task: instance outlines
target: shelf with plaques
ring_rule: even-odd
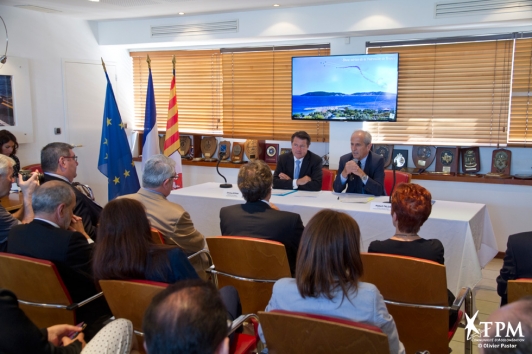
[[[523,185],[532,186],[532,179],[526,179],[516,178],[512,176],[508,178],[501,178],[487,177],[484,175],[461,175],[463,174],[454,175],[435,173],[423,173],[418,175],[412,175],[412,179],[425,180],[444,181],[455,182],[478,183],[498,184],[513,185]]]

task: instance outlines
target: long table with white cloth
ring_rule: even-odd
[[[433,204],[431,215],[421,228],[419,235],[425,239],[439,239],[444,247],[448,288],[456,294],[461,287],[466,286],[473,288],[482,278],[481,270],[498,252],[495,237],[486,205],[482,204],[438,200]],[[370,243],[375,240],[385,240],[394,235],[395,231],[389,211],[371,209],[371,203],[350,203],[342,202],[337,195],[327,191],[313,192],[296,192],[282,196],[274,196],[269,200],[283,210],[300,214],[305,225],[319,210],[327,208],[347,213],[355,219],[360,227],[362,237],[361,248],[363,252],[367,251]],[[220,188],[218,183],[210,182],[172,191],[167,200],[181,205],[188,211],[196,228],[207,237],[221,235],[219,213],[222,207],[244,202],[236,185],[229,189]],[[373,201],[385,201],[389,197],[376,197]]]

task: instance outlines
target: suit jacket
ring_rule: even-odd
[[[295,274],[295,267],[297,252],[304,227],[300,215],[295,213],[284,211],[273,210],[266,202],[258,201],[224,207],[220,211],[220,228],[223,236],[248,236],[280,242],[285,246],[288,260],[292,274]]]
[[[382,156],[370,151],[367,157],[364,169],[365,174],[367,174],[369,178],[366,184],[364,185],[360,177],[355,175],[352,181],[347,180],[345,184],[342,183],[341,178],[341,173],[344,169],[346,163],[353,159],[351,152],[340,157],[338,172],[335,180],[333,186],[334,191],[339,193],[343,191],[347,185],[346,193],[363,193],[377,196],[386,195],[384,187],[384,180],[385,176],[384,169],[384,160]]]
[[[322,187],[322,158],[308,150],[307,153],[303,159],[300,169],[299,179],[300,178],[308,175],[312,180],[304,185],[298,186],[298,190],[315,191],[320,191]],[[277,164],[273,179],[273,188],[278,189],[293,189],[294,163],[294,156],[292,152],[280,155]],[[289,176],[292,180],[283,180],[279,178],[279,173],[284,173]]]
[[[81,353],[81,342],[76,341],[65,347],[56,347],[48,341],[48,333],[46,329],[39,329],[25,314],[19,307],[17,297],[11,291],[2,289],[0,293],[0,328],[3,328],[0,332],[0,353],[9,354],[21,353],[44,354],[64,353],[73,354]]]
[[[15,226],[10,231],[7,252],[11,253],[46,260],[51,261],[56,265],[65,285],[72,296],[73,301],[78,301],[83,300],[97,293],[92,278],[91,263],[93,244],[88,244],[87,240],[81,233],[73,231],[57,228],[52,225],[40,220],[35,219],[28,224],[24,224]]]
[[[122,198],[128,198],[136,200],[142,203],[145,207],[151,226],[161,231],[168,244],[177,244],[187,255],[200,251],[206,247],[204,237],[194,226],[189,214],[181,205],[168,201],[166,197],[161,194],[142,188],[136,193],[119,197]],[[191,260],[192,264],[197,271],[201,271],[209,267],[208,258],[204,254]]]
[[[70,184],[75,194],[76,200],[76,204],[74,210],[74,214],[82,218],[84,228],[87,234],[94,240],[96,240],[96,234],[99,217],[102,207],[89,198],[79,190],[63,179],[52,176],[45,173],[44,176],[44,182],[51,181],[55,180]]]
[[[509,236],[507,244],[507,248],[502,269],[500,270],[500,274],[497,278],[497,291],[501,299],[501,305],[507,304],[507,284],[508,280],[513,280],[521,278],[532,278],[532,260],[531,256],[532,252],[532,232],[524,232]]]

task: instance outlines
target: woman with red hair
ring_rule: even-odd
[[[419,184],[403,183],[396,186],[391,199],[391,210],[392,222],[396,229],[395,233],[391,238],[384,241],[374,241],[369,244],[368,253],[379,253],[390,254],[420,258],[444,264],[444,248],[440,240],[434,239],[423,239],[418,234],[421,227],[430,215],[432,207],[432,200],[430,192]],[[450,326],[455,322],[457,314],[455,311],[450,311]],[[448,289],[448,301],[450,307],[454,301],[455,297]]]

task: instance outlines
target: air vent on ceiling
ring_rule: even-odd
[[[206,23],[202,23],[182,25],[162,26],[151,26],[151,33],[152,37],[171,36],[204,35],[226,33],[233,33],[238,32],[238,20],[234,20],[228,21]]]
[[[15,5],[15,7],[24,9],[36,11],[40,12],[51,13],[61,13],[62,11],[57,10],[48,8],[31,5]]]
[[[482,14],[488,13],[492,14],[513,12],[532,11],[532,0],[523,0],[519,1],[509,0],[471,0],[467,1],[457,1],[436,3],[435,10],[435,18]]]

